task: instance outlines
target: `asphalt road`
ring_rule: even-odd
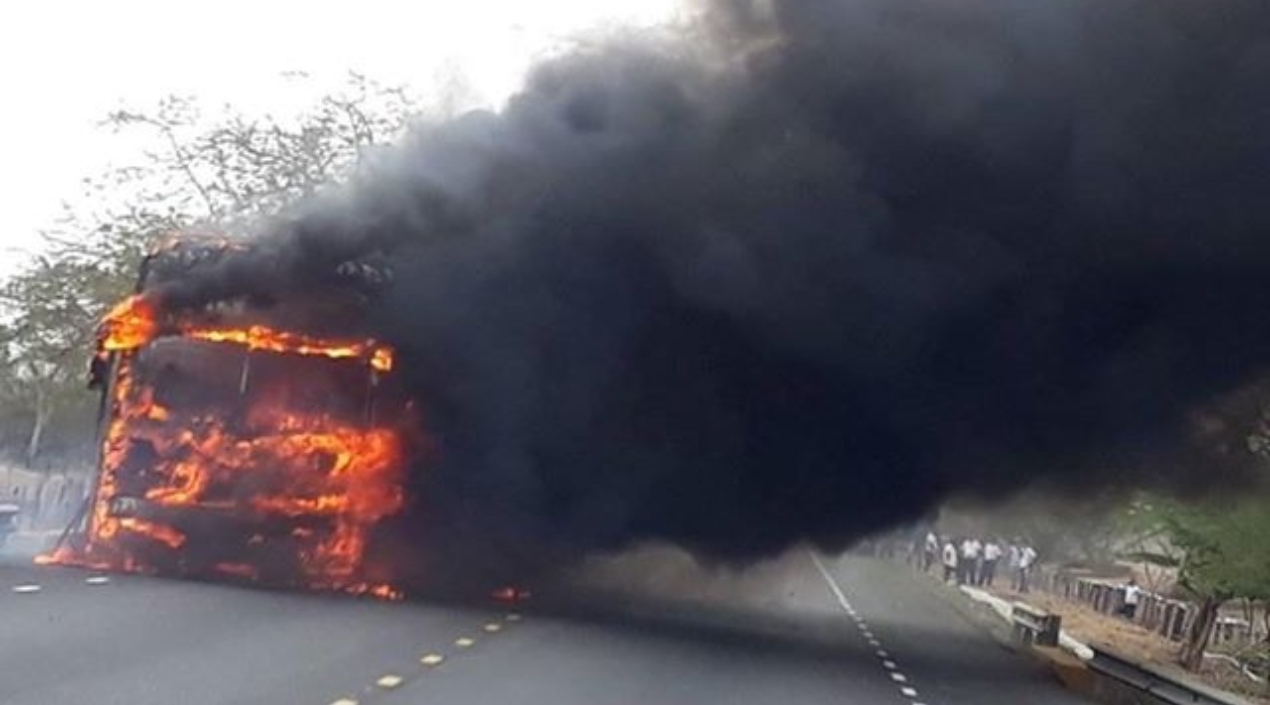
[[[318,704],[400,704],[667,705],[707,703],[935,705],[1054,704],[1079,702],[1033,665],[1003,649],[952,605],[946,592],[894,565],[860,557],[819,558],[801,551],[741,573],[704,570],[678,554],[656,552],[588,567],[567,592],[549,586],[516,608],[478,600],[471,606],[380,602],[117,575],[100,578],[95,573],[12,562],[0,565],[0,699],[4,705]]]

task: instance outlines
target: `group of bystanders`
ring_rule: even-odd
[[[919,553],[921,570],[929,572],[937,565],[941,566],[944,580],[962,585],[993,587],[1003,572],[1011,579],[1011,588],[1017,592],[1027,592],[1038,554],[1030,544],[1022,539],[1007,541],[994,537],[981,538],[972,536],[941,536],[929,530],[922,539]]]

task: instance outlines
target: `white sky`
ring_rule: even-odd
[[[0,3],[0,278],[9,273],[39,245],[38,230],[50,224],[61,211],[62,202],[79,198],[81,179],[102,173],[109,165],[131,163],[141,146],[96,125],[108,111],[120,107],[149,108],[167,94],[193,95],[208,109],[228,102],[245,111],[282,115],[304,107],[308,98],[281,78],[285,71],[303,71],[313,77],[311,86],[339,85],[351,69],[383,83],[415,85],[426,93],[426,82],[442,70],[459,70],[487,104],[499,104],[517,85],[529,63],[578,32],[610,25],[654,25],[682,10],[679,0],[364,0],[337,3],[324,0],[224,0],[196,3],[173,0],[22,0]]]

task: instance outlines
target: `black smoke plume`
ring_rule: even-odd
[[[709,3],[692,30],[609,39],[539,65],[506,107],[419,130],[335,197],[313,204],[248,250],[156,293],[171,307],[242,295],[278,301],[323,287],[336,262],[375,256],[391,264],[394,280],[357,328],[393,342],[438,452],[416,478],[432,516],[591,549],[662,538],[720,557],[752,557],[803,540],[832,546],[920,515],[951,493],[996,496],[1038,481],[1076,490],[1154,482],[1201,486],[1216,467],[1184,453],[1202,404],[1255,378],[1270,352],[1270,4],[1262,0],[736,0]]]

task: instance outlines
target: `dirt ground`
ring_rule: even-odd
[[[991,591],[1002,599],[1023,601],[1031,605],[1062,616],[1062,629],[1074,638],[1085,643],[1104,647],[1137,661],[1154,665],[1168,671],[1178,671],[1177,658],[1179,645],[1126,620],[1097,612],[1087,607],[1044,592],[1032,592],[1022,595],[1000,587]],[[1255,692],[1261,687],[1218,665],[1199,674],[1199,680],[1209,686],[1229,690],[1259,705],[1270,705],[1270,697]]]

